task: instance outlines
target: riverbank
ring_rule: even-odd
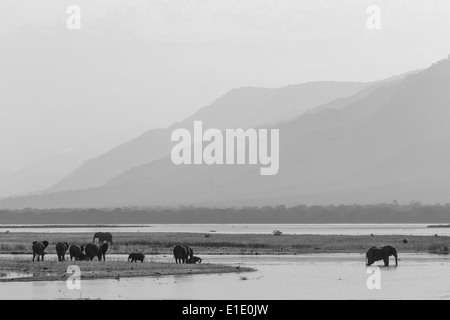
[[[182,264],[155,262],[131,263],[125,261],[87,262],[61,262],[51,261],[37,262],[9,259],[0,259],[0,283],[5,282],[53,281],[65,281],[71,276],[67,272],[67,268],[72,265],[77,265],[81,269],[81,280],[108,279],[114,279],[142,277],[157,277],[171,275],[187,275],[237,273],[254,271],[254,269],[229,266],[220,264]]]
[[[135,232],[131,233],[114,233],[114,244],[110,246],[107,254],[127,254],[138,251],[144,253],[148,256],[159,254],[172,255],[173,246],[177,244],[184,244],[193,247],[195,255],[255,255],[260,254],[271,255],[294,254],[331,253],[364,253],[373,246],[393,245],[399,252],[410,253],[430,253],[430,248],[443,247],[450,245],[450,237],[391,235],[359,236],[337,235],[286,235],[276,236],[269,234],[265,235],[259,234],[224,234],[210,233],[206,234],[192,233],[144,233]],[[50,255],[55,255],[55,245],[60,241],[82,245],[92,242],[92,233],[1,233],[0,238],[0,254],[32,254],[31,246],[33,241],[42,241],[47,240],[50,244],[46,251]],[[407,243],[402,242],[407,239]]]

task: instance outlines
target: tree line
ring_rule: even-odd
[[[203,208],[195,207],[169,208],[127,208],[105,209],[57,209],[41,210],[28,208],[20,210],[0,210],[0,224],[151,224],[168,224],[175,223],[180,224],[193,223],[197,224],[248,223],[280,224],[337,223],[450,223],[450,204],[425,205],[415,202],[408,205],[400,205],[396,203],[388,204],[364,205],[344,205],[310,206],[301,205],[289,207],[283,205],[275,206],[231,208]]]

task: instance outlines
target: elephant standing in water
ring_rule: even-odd
[[[85,247],[85,252],[87,259],[87,260],[92,261],[96,256],[98,259],[98,261],[102,261],[102,258],[105,259],[105,254],[108,249],[108,245],[109,244],[105,243],[100,246],[96,244],[90,243]]]
[[[86,256],[83,252],[84,250],[84,246],[79,246],[75,244],[71,245],[69,250],[71,262],[74,257],[75,259],[75,261],[81,261],[86,260]]]
[[[101,261],[102,261],[103,258],[103,261],[106,261],[105,256],[106,251],[107,253],[108,247],[109,249],[108,243],[103,243],[100,247],[98,255],[98,260]]]
[[[188,254],[187,249],[186,247],[180,245],[176,245],[173,250],[174,257],[177,264],[180,263],[185,263],[187,259]]]
[[[69,248],[69,246],[67,242],[60,242],[58,243],[57,243],[55,248],[56,248],[57,255],[58,257],[58,261],[65,261],[65,255],[67,251]]]
[[[194,256],[193,255],[194,253],[192,248],[188,246],[186,246],[176,245],[173,250],[174,256],[176,263],[188,263],[188,261],[192,260]]]
[[[193,259],[194,255],[193,249],[191,247],[187,246],[185,246],[187,254],[186,261],[187,264],[189,260]]]
[[[33,261],[35,261],[35,257],[37,256],[37,261],[40,261],[40,257],[42,257],[42,261],[44,261],[44,256],[46,253],[44,252],[47,247],[48,247],[49,243],[48,241],[39,242],[35,241],[34,241],[32,246],[33,256]]]
[[[143,253],[137,252],[139,253],[131,253],[128,258],[128,261],[135,262],[140,261],[142,263],[144,262],[145,256]]]
[[[96,244],[90,243],[88,244],[87,244],[85,248],[85,252],[87,260],[91,261],[96,257],[98,257],[100,251],[100,247]]]
[[[103,233],[104,232],[98,232],[96,234],[95,232],[93,239],[93,244],[97,238],[99,240],[99,244],[101,244],[104,242],[109,242],[112,246],[113,244],[113,237],[111,233],[107,232]]]
[[[367,262],[366,265],[368,266],[372,265],[375,261],[379,261],[383,259],[385,267],[389,267],[389,257],[394,255],[395,259],[395,265],[398,266],[398,257],[397,252],[395,248],[391,246],[385,246],[383,247],[373,247],[368,250],[366,254],[366,258]]]

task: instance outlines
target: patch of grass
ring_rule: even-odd
[[[210,254],[291,254],[328,253],[364,253],[372,246],[393,245],[400,253],[409,252],[419,252],[426,253],[430,252],[430,246],[435,244],[450,243],[450,238],[443,236],[436,238],[432,236],[407,236],[408,243],[404,244],[405,235],[378,235],[372,238],[370,234],[361,236],[331,235],[290,235],[274,236],[270,234],[222,234],[216,233],[211,237],[205,237],[205,233],[142,233],[132,232],[128,233],[113,233],[114,239],[114,245],[109,245],[108,254],[128,254],[132,252],[141,252],[147,255],[162,254],[172,255],[173,245],[180,244],[192,246],[195,255]],[[73,244],[85,245],[92,242],[93,233],[12,233],[6,234],[0,232],[0,253],[7,254],[13,252],[32,253],[32,242],[46,240],[51,243],[45,252],[54,256],[56,243],[63,241]]]
[[[434,243],[429,246],[428,251],[429,253],[434,254],[446,255],[450,254],[450,249],[448,245],[447,244],[439,243]]]

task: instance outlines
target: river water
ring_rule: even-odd
[[[258,271],[242,274],[222,274],[148,277],[144,278],[122,278],[118,280],[83,280],[81,290],[69,290],[65,282],[30,282],[0,283],[0,299],[77,299],[81,298],[96,299],[392,299],[450,299],[450,257],[424,254],[401,254],[399,267],[380,268],[380,280],[381,288],[370,290],[367,286],[368,278],[372,276],[365,265],[364,254],[315,254],[313,255],[253,256],[202,256],[204,263],[219,263],[253,268]],[[281,230],[284,234],[361,235],[387,235],[391,234],[406,235],[450,235],[450,228],[427,228],[427,224],[299,224],[295,225],[243,224],[210,224],[182,225],[171,224],[167,225],[114,225],[90,227],[86,226],[17,226],[0,226],[0,232],[37,232],[62,233],[69,232],[92,233],[97,231],[126,232],[175,232],[246,234],[270,234],[274,230]],[[10,273],[0,270],[0,277],[6,278],[25,277],[30,275],[15,273]],[[151,261],[174,262],[171,256],[150,256]],[[11,255],[0,255],[0,259],[30,259],[30,256]],[[108,259],[127,260],[125,255],[109,255]],[[49,255],[47,260],[57,259]]]
[[[221,274],[178,276],[167,276],[113,280],[90,280],[82,281],[80,290],[69,290],[65,282],[46,282],[0,283],[0,299],[77,299],[81,298],[96,299],[266,299],[450,299],[450,257],[422,254],[401,254],[398,267],[379,268],[380,274],[380,289],[369,289],[367,283],[372,271],[365,266],[364,256],[360,254],[318,254],[316,255],[270,256],[204,256],[204,263],[219,263],[257,268],[257,271],[243,274]],[[171,257],[163,256],[154,256],[149,258],[154,261],[172,261]],[[109,258],[126,259],[125,255],[113,257]]]
[[[178,233],[182,232],[195,233],[215,233],[213,232],[228,234],[270,234],[275,230],[279,230],[286,234],[310,234],[333,235],[367,235],[371,234],[378,235],[445,235],[450,236],[450,228],[427,228],[428,224],[161,224],[147,225],[114,225],[90,227],[85,225],[65,226],[15,225],[14,226],[0,225],[0,233],[7,232],[68,233],[76,232],[79,233],[92,233],[100,231],[107,231],[115,233],[128,232],[141,232],[145,233],[158,232],[163,232]]]

